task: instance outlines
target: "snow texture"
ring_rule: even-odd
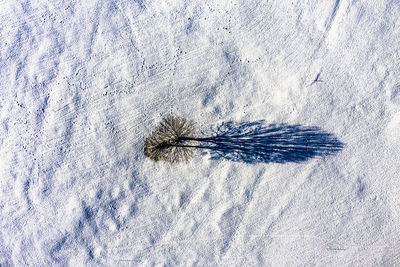
[[[80,0],[62,1],[0,0],[0,266],[400,266],[400,2],[396,0],[308,0],[280,1],[242,0],[185,1],[181,0]],[[144,156],[142,144],[163,116],[175,114],[196,122],[200,132],[206,132],[225,123],[249,123],[263,120],[268,124],[283,124],[316,127],[334,136],[345,145],[339,153],[303,161],[246,163],[222,158],[214,159],[210,154],[197,151],[190,162],[175,164],[152,161]]]

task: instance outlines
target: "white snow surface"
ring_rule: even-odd
[[[230,0],[193,1],[171,0],[75,0],[67,1],[0,0],[0,266],[392,266],[400,265],[400,2],[396,0],[296,0],[292,1]],[[264,163],[254,164],[210,159],[210,154],[197,152],[191,162],[175,164],[154,162],[143,155],[143,142],[164,115],[175,114],[194,121],[200,131],[207,132],[210,128],[227,121],[244,122],[263,120],[269,123],[283,123],[317,126],[334,135],[346,145],[341,152],[332,156],[312,159],[302,163]]]

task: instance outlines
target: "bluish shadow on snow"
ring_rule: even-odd
[[[215,129],[212,137],[196,139],[201,143],[200,147],[209,150],[211,154],[211,159],[223,159],[253,164],[258,163],[277,163],[302,162],[317,157],[332,155],[340,151],[345,146],[333,134],[325,132],[318,127],[311,127],[298,125],[276,124],[267,125],[264,121],[260,121],[236,123],[237,122],[227,122],[222,124]]]

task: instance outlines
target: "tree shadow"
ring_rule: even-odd
[[[252,122],[226,122],[215,128],[211,137],[201,138],[183,138],[187,140],[196,140],[199,144],[191,147],[201,148],[209,150],[212,159],[218,160],[223,159],[239,162],[243,162],[251,164],[262,163],[274,163],[303,162],[316,157],[323,157],[335,154],[343,149],[344,144],[336,138],[333,134],[325,132],[318,127],[311,127],[298,125],[276,124],[271,124],[267,125],[263,120]]]

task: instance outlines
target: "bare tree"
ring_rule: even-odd
[[[267,124],[263,121],[247,122],[225,122],[216,127],[210,137],[198,137],[194,135],[196,130],[193,123],[182,118],[169,116],[162,120],[153,133],[146,139],[144,147],[144,152],[146,156],[156,161],[162,160],[172,162],[188,161],[192,157],[193,149],[204,149],[209,151],[211,155],[211,159],[223,159],[253,164],[275,162],[273,163],[303,162],[312,158],[332,155],[340,151],[345,146],[333,134],[322,131],[319,127],[314,127],[297,125],[277,124]]]
[[[183,118],[171,116],[164,117],[157,127],[145,141],[144,146],[144,154],[151,159],[155,161],[165,161],[173,163],[190,160],[193,154],[193,147],[198,143],[194,140],[188,140],[188,138],[194,138],[194,134],[196,130],[194,123]]]

